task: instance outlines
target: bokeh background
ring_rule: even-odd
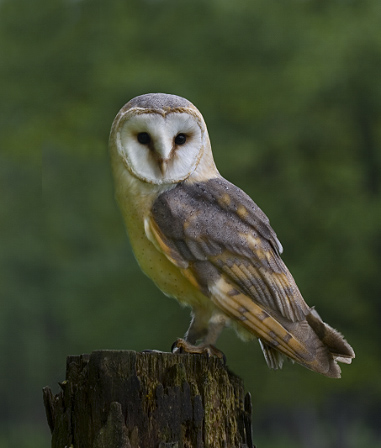
[[[257,343],[243,344],[231,330],[226,330],[218,345],[227,357],[229,368],[243,378],[252,395],[254,440],[258,448],[344,448],[381,446],[381,326],[381,77],[381,2],[377,0],[104,0],[0,0],[0,186],[1,190],[0,275],[1,308],[0,319],[1,374],[0,381],[0,448],[34,448],[50,446],[50,436],[44,415],[41,388],[49,384],[58,393],[58,381],[64,380],[66,356],[88,353],[96,349],[168,350],[175,339],[183,335],[189,323],[189,311],[161,294],[137,267],[114,198],[107,148],[108,134],[115,114],[131,97],[148,92],[174,93],[189,99],[203,112],[209,131],[216,161],[222,175],[245,190],[265,211],[285,248],[284,257],[304,296],[330,324],[342,331],[357,353],[353,365],[344,367],[342,380],[327,379],[288,362],[281,372],[268,371]]]

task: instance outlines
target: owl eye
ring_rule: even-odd
[[[175,142],[176,145],[183,145],[186,141],[187,138],[185,134],[181,133],[179,133],[175,138],[174,142]]]
[[[150,143],[151,139],[150,135],[146,132],[142,132],[138,134],[137,137],[138,142],[144,145],[146,145]]]

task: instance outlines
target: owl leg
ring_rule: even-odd
[[[214,314],[210,319],[205,328],[205,323],[202,324],[197,318],[197,314],[194,313],[191,324],[185,336],[185,339],[179,339],[172,345],[172,352],[176,353],[180,353],[184,352],[189,353],[207,354],[209,356],[215,356],[225,360],[225,355],[214,346],[221,332],[226,325],[228,318],[221,314]],[[197,341],[202,338],[202,342],[198,345],[195,345]]]
[[[192,313],[192,319],[189,327],[184,337],[185,341],[192,345],[196,345],[197,341],[202,340],[207,336],[210,316],[208,314],[198,310],[194,310]]]
[[[219,314],[215,313],[209,321],[207,333],[201,345],[205,346],[210,345],[214,345],[217,341],[217,340],[223,329],[226,325],[229,319],[225,316],[223,314]]]

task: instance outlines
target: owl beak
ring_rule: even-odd
[[[158,160],[158,164],[161,174],[164,175],[165,173],[168,161],[168,159],[165,159],[161,158]]]
[[[164,175],[166,171],[168,163],[172,156],[173,152],[173,148],[171,144],[171,142],[168,142],[164,137],[161,139],[158,138],[158,142],[155,146],[155,154],[156,158],[161,174]]]

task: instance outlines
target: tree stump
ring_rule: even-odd
[[[94,351],[91,355],[71,356],[67,358],[66,380],[60,384],[62,390],[54,397],[49,386],[43,389],[44,401],[48,423],[52,433],[52,448],[170,448],[253,448],[251,432],[251,394],[245,394],[242,380],[230,372],[219,358],[208,358],[203,355],[152,352],[114,351]]]

